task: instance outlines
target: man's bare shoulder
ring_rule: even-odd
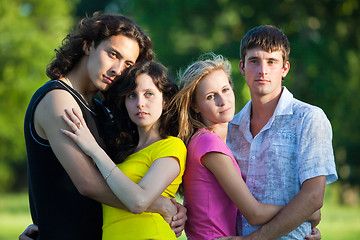
[[[65,114],[65,109],[75,108],[79,109],[79,106],[73,96],[68,92],[64,90],[59,89],[55,89],[47,93],[41,100],[35,110],[34,117],[34,122],[35,128],[38,134],[47,140],[47,136],[46,132],[50,129],[58,129],[65,126],[61,116]]]

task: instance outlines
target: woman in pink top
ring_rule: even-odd
[[[209,53],[210,59],[196,62],[188,67],[180,77],[181,81],[181,91],[176,95],[173,103],[179,111],[180,130],[179,137],[187,143],[188,151],[185,174],[183,178],[184,188],[184,203],[187,209],[188,220],[185,226],[185,231],[188,238],[192,240],[205,239],[211,239],[223,236],[236,235],[235,231],[237,208],[252,225],[263,224],[268,221],[280,210],[281,206],[271,205],[259,203],[252,195],[242,179],[240,170],[231,152],[226,144],[228,122],[233,119],[235,108],[235,99],[230,78],[231,64],[221,56]]]

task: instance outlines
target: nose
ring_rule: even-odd
[[[140,109],[144,107],[144,101],[143,97],[139,96],[137,99],[137,107]]]
[[[220,93],[217,97],[216,102],[218,106],[224,106],[226,101],[223,95],[221,94]]]
[[[267,67],[266,63],[263,62],[259,64],[259,68],[258,70],[260,75],[262,76],[266,76],[268,73]]]
[[[113,65],[111,69],[112,74],[115,76],[117,76],[121,74],[122,72],[126,67],[125,62],[121,61],[116,61]]]

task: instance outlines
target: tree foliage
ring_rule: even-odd
[[[360,21],[360,4],[358,0],[348,0],[336,1],[326,0],[312,1],[278,0],[270,2],[259,1],[201,0],[166,1],[156,0],[148,1],[135,0],[131,1],[110,1],[104,9],[112,10],[108,6],[116,6],[115,11],[122,13],[132,18],[151,35],[158,58],[162,62],[174,73],[196,60],[201,53],[212,51],[223,55],[231,60],[233,67],[233,77],[237,99],[237,110],[241,109],[250,96],[238,69],[239,51],[239,42],[247,31],[256,26],[266,24],[271,24],[283,29],[290,41],[292,51],[290,56],[291,68],[290,73],[284,83],[294,94],[296,98],[320,107],[325,111],[333,126],[334,138],[333,142],[338,172],[341,181],[356,185],[360,185],[360,127],[358,105],[360,98],[360,73],[360,29],[358,25]]]
[[[325,0],[313,1],[277,0],[270,2],[263,1],[199,0],[172,0],[168,1],[156,0],[145,1],[141,0],[77,0],[74,18],[78,19],[97,11],[120,13],[134,19],[153,40],[157,59],[167,66],[173,76],[192,62],[197,60],[200,54],[211,51],[225,56],[232,62],[234,83],[237,100],[237,110],[241,109],[249,98],[249,93],[238,68],[240,41],[246,32],[256,26],[264,24],[276,25],[284,30],[291,43],[291,52],[290,56],[291,70],[284,83],[294,94],[296,98],[320,107],[325,111],[333,126],[334,138],[333,143],[338,171],[341,181],[356,185],[360,185],[360,129],[358,105],[360,98],[360,56],[360,8],[358,0]],[[11,1],[0,0],[0,29],[3,36],[0,40],[0,84],[1,108],[3,112],[0,116],[0,142],[0,179],[10,178],[11,174],[6,175],[7,169],[20,169],[19,165],[24,166],[24,144],[22,130],[22,122],[28,100],[33,92],[44,80],[44,70],[53,53],[52,49],[57,47],[72,23],[71,9],[65,1],[35,0],[24,2],[19,0]]]
[[[5,190],[14,186],[15,180],[23,182],[26,178],[26,155],[23,131],[23,121],[27,105],[34,91],[47,80],[45,72],[46,67],[53,55],[53,49],[57,47],[73,23],[71,13],[71,8],[67,1],[37,0],[30,0],[26,1],[16,0],[12,1],[0,0],[0,30],[1,34],[0,43],[0,107],[1,111],[0,118],[0,190]]]
[[[360,83],[359,79],[360,63],[360,8],[358,0],[341,0],[337,1],[325,0],[314,1],[310,0],[297,1],[293,0],[277,0],[270,2],[263,1],[199,0],[166,1],[158,0],[145,1],[139,0],[111,0],[105,2],[101,10],[120,13],[132,18],[152,37],[158,60],[165,64],[173,74],[197,59],[200,54],[211,51],[223,55],[231,60],[233,68],[233,77],[237,99],[237,110],[241,109],[249,98],[249,92],[238,69],[239,53],[239,43],[246,32],[257,25],[271,24],[281,28],[289,38],[291,45],[291,52],[290,56],[291,70],[284,83],[294,94],[296,98],[320,107],[325,111],[333,126],[334,138],[333,142],[338,172],[341,181],[356,185],[360,185],[360,124],[358,120],[360,116],[358,109]]]

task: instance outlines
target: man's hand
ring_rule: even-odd
[[[36,239],[36,238],[38,234],[38,226],[34,224],[30,224],[32,225],[29,225],[19,237],[19,240],[31,240]]]
[[[306,236],[305,239],[312,240],[320,240],[321,238],[321,234],[319,230],[320,229],[314,228],[313,227],[311,234],[311,235]]]
[[[170,224],[172,230],[175,232],[176,236],[176,237],[180,237],[184,229],[186,220],[187,220],[187,216],[186,215],[187,209],[183,206],[180,203],[176,202],[175,198],[171,199],[171,200],[175,205],[177,207],[177,211],[176,215],[172,218],[172,220]]]

